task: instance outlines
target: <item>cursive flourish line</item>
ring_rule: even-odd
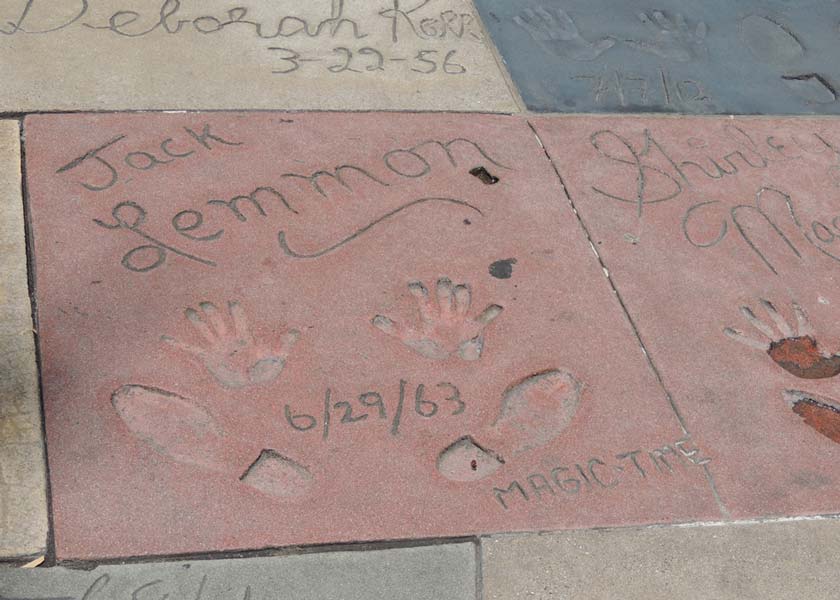
[[[453,198],[439,197],[426,197],[412,201],[397,208],[387,213],[358,230],[348,237],[331,246],[316,252],[309,254],[302,254],[291,249],[287,243],[285,230],[278,232],[278,241],[281,248],[287,256],[297,259],[309,259],[321,257],[338,249],[369,231],[377,225],[395,216],[403,211],[418,205],[430,202],[435,202],[448,203],[465,207],[483,216],[482,211],[475,206],[465,201]]]

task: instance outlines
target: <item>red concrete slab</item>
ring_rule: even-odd
[[[387,114],[199,114],[35,115],[25,122],[41,351],[57,549],[62,558],[165,553],[716,518],[720,514],[705,475],[703,440],[686,439],[564,196],[553,168],[525,122],[513,117]]]
[[[536,119],[535,125],[554,159],[611,275],[691,433],[708,445],[711,469],[723,502],[735,518],[840,512],[840,418],[839,359],[834,353],[840,344],[840,216],[840,123],[827,119],[628,118]]]

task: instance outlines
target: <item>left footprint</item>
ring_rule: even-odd
[[[112,394],[112,403],[116,411],[131,432],[159,453],[181,463],[218,471],[225,470],[225,454],[224,433],[221,427],[204,408],[177,394],[156,388],[139,385],[123,385]]]
[[[305,466],[270,449],[264,449],[253,463],[242,474],[242,467],[236,461],[236,457],[251,452],[237,440],[226,436],[222,428],[205,409],[194,402],[177,394],[160,389],[141,385],[123,385],[112,394],[112,403],[116,411],[133,435],[147,444],[157,452],[177,462],[237,477],[243,484],[278,500],[294,500],[307,495],[315,479]]]

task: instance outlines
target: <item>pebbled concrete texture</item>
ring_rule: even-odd
[[[21,190],[21,165],[18,121],[0,121],[0,315],[0,455],[0,560],[36,555],[45,551],[47,533],[46,482],[41,423],[41,415],[32,318],[27,277],[27,264],[23,201]]]
[[[837,394],[839,326],[837,280],[840,270],[840,225],[836,203],[840,182],[840,125],[834,118],[711,118],[578,117],[534,119],[535,127],[560,171],[574,203],[687,428],[713,459],[710,468],[725,508],[736,518],[831,514],[840,512],[840,405]]]
[[[0,112],[59,110],[225,109],[436,110],[506,112],[518,110],[469,0],[432,0],[421,4],[387,0],[313,0],[305,3],[292,0],[95,0],[7,0],[0,7],[0,77],[5,83],[0,93]]]
[[[530,109],[553,112],[660,112],[702,114],[840,114],[840,70],[835,59],[840,48],[840,4],[835,0],[810,0],[804,3],[781,0],[737,2],[709,0],[700,3],[676,0],[653,3],[646,0],[477,0],[478,9]]]
[[[482,569],[485,600],[550,600],[570,598],[640,600],[662,600],[676,598],[683,600],[788,600],[795,598],[834,600],[840,592],[837,574],[840,570],[840,520],[830,520],[635,529],[596,530],[553,534],[491,537],[482,539]]]
[[[0,569],[0,598],[58,598],[80,600],[131,598],[163,598],[203,600],[273,600],[277,598],[292,598],[296,600],[378,600],[384,598],[399,600],[472,600],[476,597],[475,550],[473,545],[467,543],[399,549],[355,551],[292,556],[99,566],[91,570],[73,570],[61,567],[41,569]]]
[[[186,114],[40,115],[27,117],[27,173],[32,213],[44,389],[57,549],[60,559],[152,555],[287,545],[457,536],[488,532],[669,522],[721,516],[706,478],[705,448],[685,437],[563,194],[558,179],[526,122],[516,117],[485,115],[298,113],[190,113]]]

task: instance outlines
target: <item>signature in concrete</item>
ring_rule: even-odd
[[[213,34],[232,28],[249,28],[258,38],[267,39],[282,37],[306,36],[312,38],[327,36],[334,39],[344,29],[349,31],[354,39],[365,38],[367,34],[361,32],[359,23],[344,16],[344,0],[331,0],[331,16],[315,23],[296,15],[281,16],[275,24],[249,19],[249,9],[241,6],[229,9],[224,15],[214,14],[205,14],[184,18],[182,0],[164,0],[156,5],[152,12],[143,14],[132,10],[119,10],[113,13],[103,25],[81,20],[88,15],[90,0],[77,0],[67,9],[61,11],[49,10],[48,3],[38,0],[27,0],[21,6],[20,11],[5,20],[0,28],[0,35],[31,34],[47,34],[61,31],[77,23],[88,29],[108,31],[120,37],[133,38],[144,37],[156,32],[172,35],[190,31],[200,34]]]
[[[102,600],[109,598],[125,597],[130,598],[141,598],[148,594],[160,594],[156,597],[164,598],[175,597],[162,591],[176,592],[175,580],[170,584],[160,579],[144,581],[139,585],[133,583],[127,586],[119,582],[111,583],[112,579],[111,574],[103,573],[92,582],[81,596],[41,596],[35,597],[28,594],[21,596],[14,595],[8,596],[4,593],[0,593],[0,600]],[[199,600],[218,597],[216,595],[207,591],[208,574],[204,574],[198,582],[195,591],[190,593],[190,599]],[[252,600],[252,585],[245,585],[241,593],[235,596],[224,595],[225,600]],[[230,591],[229,585],[226,583],[226,591]],[[176,581],[183,576],[177,576]],[[184,567],[190,567],[187,563]],[[35,587],[39,587],[36,582]]]
[[[182,240],[180,244],[167,240],[172,236],[149,230],[146,222],[161,215],[149,213],[140,202],[132,200],[118,202],[112,209],[111,220],[93,219],[96,226],[113,231],[127,231],[142,239],[145,243],[128,251],[122,258],[123,267],[135,273],[149,272],[164,266],[172,255],[195,264],[216,268],[217,262],[203,256],[208,248],[243,227],[253,227],[261,221],[282,216],[295,226],[302,221],[320,217],[324,210],[322,204],[306,202],[313,192],[321,197],[336,201],[337,208],[345,211],[346,218],[339,221],[364,223],[356,200],[367,199],[373,189],[414,183],[436,174],[463,171],[463,181],[494,184],[500,180],[499,175],[490,175],[485,166],[491,164],[500,169],[511,169],[493,157],[477,143],[467,138],[457,137],[446,140],[428,139],[410,146],[390,149],[382,155],[381,169],[375,170],[348,163],[306,172],[280,172],[274,181],[234,195],[226,199],[214,198],[204,202],[209,208],[175,208],[171,217],[165,216],[174,233]],[[482,209],[464,200],[445,196],[426,196],[402,203],[353,230],[318,247],[306,248],[296,241],[290,227],[280,230],[277,235],[278,247],[285,257],[292,259],[313,259],[335,252],[351,242],[389,222],[406,210],[434,206],[454,208],[482,217]],[[124,136],[119,136],[109,142],[94,148],[59,169],[59,173],[66,174],[86,163],[94,164],[106,179],[91,179],[91,173],[77,184],[94,194],[109,190],[119,182],[127,183],[115,166],[116,160],[109,155]],[[136,169],[146,165],[152,170],[176,159],[176,152],[167,139],[160,143],[161,153],[135,151],[126,156],[126,164]],[[210,126],[206,125],[197,139],[202,146],[223,147],[241,145],[211,132]],[[471,224],[460,215],[457,223]],[[179,148],[182,158],[187,156],[186,148]],[[475,173],[486,176],[474,178],[469,174]]]

